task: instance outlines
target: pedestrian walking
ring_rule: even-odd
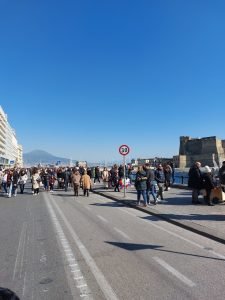
[[[7,188],[7,194],[9,198],[11,197],[12,193],[12,184],[13,186],[12,182],[13,176],[13,171],[11,170],[10,169],[7,173],[7,186],[6,184]]]
[[[56,178],[53,173],[50,173],[49,176],[49,189],[52,194],[54,191],[54,186]]]
[[[89,175],[87,175],[87,171],[85,169],[84,174],[81,179],[83,190],[84,196],[88,196],[87,197],[89,196],[89,192],[91,188],[91,179]]]
[[[113,177],[112,179],[114,188],[114,192],[120,192],[120,179],[118,170],[117,170],[113,173]]]
[[[162,164],[159,164],[156,170],[155,171],[155,179],[157,183],[158,187],[157,198],[159,198],[159,195],[161,200],[164,200],[163,194],[163,190],[165,182],[164,170],[163,169]]]
[[[15,198],[17,195],[18,186],[19,180],[19,173],[17,169],[15,169],[13,170],[12,183],[12,194]]]
[[[144,171],[142,166],[139,166],[136,174],[135,183],[135,187],[137,191],[137,205],[140,205],[141,195],[142,195],[144,203],[144,207],[148,206],[147,205],[147,196],[146,192],[147,188],[147,175],[145,171]]]
[[[81,176],[79,171],[75,169],[74,168],[71,178],[72,184],[74,191],[74,196],[77,196],[78,198],[79,194],[79,189],[81,182]]]
[[[164,171],[165,183],[165,190],[163,191],[168,191],[170,188],[171,179],[172,175],[172,169],[170,165],[169,164],[168,162],[164,167]]]
[[[109,173],[109,172],[105,166],[102,173],[102,178],[105,190],[106,189],[108,189]]]
[[[95,172],[94,182],[95,184],[96,180],[100,183],[100,170],[98,165],[95,169]]]
[[[153,171],[150,167],[150,164],[146,164],[144,169],[146,173],[147,179],[147,191],[146,189],[147,203],[149,205],[151,205],[150,200],[150,195],[152,195],[154,203],[156,206],[157,200],[156,194],[156,190],[155,186],[157,185],[155,178],[154,169]]]
[[[24,169],[23,168],[20,172],[19,180],[20,192],[22,194],[24,193],[25,185],[28,179],[27,173],[26,173]]]
[[[34,168],[33,171],[32,179],[32,183],[33,195],[35,196],[39,194],[39,190],[40,186],[41,178],[39,174],[39,172],[37,168]]]

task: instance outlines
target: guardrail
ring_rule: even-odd
[[[181,175],[175,175],[174,178],[175,179],[173,183],[176,184],[188,185],[188,178],[190,177]]]

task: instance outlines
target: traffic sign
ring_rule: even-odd
[[[124,156],[127,156],[125,155],[129,154],[130,150],[129,146],[125,145],[121,145],[119,148],[119,153]]]

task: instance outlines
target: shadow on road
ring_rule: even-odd
[[[146,249],[159,251],[164,252],[171,253],[175,254],[188,256],[201,258],[206,259],[210,259],[220,261],[224,261],[225,263],[225,259],[212,257],[210,256],[206,256],[189,253],[173,251],[171,250],[161,249],[161,248],[165,247],[160,245],[142,244],[126,243],[116,242],[105,241],[105,243],[121,248],[125,250],[130,251],[146,250]]]

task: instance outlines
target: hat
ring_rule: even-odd
[[[209,166],[205,166],[205,172],[207,173],[211,173],[211,170]]]

